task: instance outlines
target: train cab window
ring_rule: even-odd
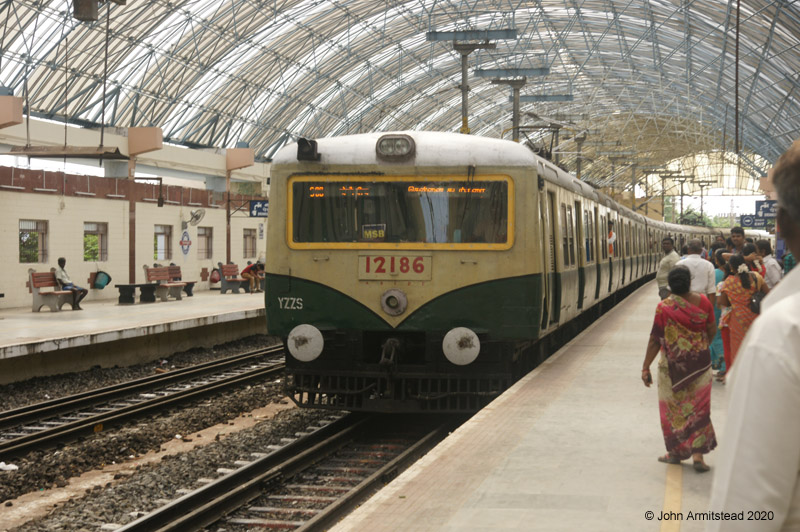
[[[509,248],[511,243],[509,235],[511,228],[509,215],[512,183],[508,178],[495,178],[479,180],[429,180],[394,178],[390,180],[335,180],[303,177],[290,180],[290,227],[293,243],[313,243],[314,247],[345,243],[373,245],[377,243],[418,245],[437,244],[487,244]]]

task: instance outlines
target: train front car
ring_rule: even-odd
[[[350,410],[408,412],[470,412],[480,409],[518,378],[522,364],[519,355],[539,335],[542,267],[537,234],[537,182],[534,157],[529,150],[513,142],[446,133],[413,132],[393,134],[367,134],[306,141],[285,147],[273,158],[266,268],[266,308],[269,333],[283,337],[287,345],[286,392],[299,406]]]

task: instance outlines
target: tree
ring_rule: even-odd
[[[678,217],[678,224],[687,225],[709,227],[713,226],[709,217],[704,214],[702,215],[691,207],[688,207],[684,210],[683,214]]]
[[[20,263],[35,263],[39,261],[39,234],[35,232],[19,231],[19,247]]]
[[[99,239],[97,234],[86,233],[84,236],[84,261],[96,261],[100,260],[99,251]]]

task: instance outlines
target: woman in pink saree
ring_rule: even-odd
[[[659,461],[675,465],[692,456],[694,470],[704,473],[710,469],[704,462],[703,455],[714,449],[717,443],[710,417],[710,401],[712,381],[709,343],[716,333],[716,327],[713,307],[705,295],[690,291],[691,275],[687,268],[679,266],[670,271],[668,281],[672,294],[658,304],[643,366],[642,379],[647,388],[652,384],[650,366],[660,350],[661,355],[658,365],[658,385],[660,418],[667,454],[659,457]]]

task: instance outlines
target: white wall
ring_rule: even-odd
[[[0,190],[0,255],[4,273],[0,281],[0,292],[6,294],[0,301],[0,307],[30,307],[31,296],[26,286],[29,268],[44,272],[57,265],[57,258],[63,256],[67,261],[66,269],[75,284],[91,289],[86,301],[102,299],[117,300],[118,290],[112,285],[129,283],[129,225],[128,202],[124,200],[89,198],[43,193],[28,193]],[[182,267],[183,279],[198,281],[195,290],[208,290],[209,282],[201,282],[200,272],[205,267],[210,271],[220,262],[225,262],[226,213],[224,208],[206,208],[205,216],[198,226],[213,227],[213,259],[198,259],[197,227],[189,225],[187,229],[191,242],[188,254],[184,255],[179,242],[182,236],[181,221],[189,219],[193,207],[168,205],[158,208],[156,203],[136,203],[136,282],[145,282],[142,266],[154,264],[154,225],[172,225],[172,259],[161,263],[173,262]],[[19,262],[19,220],[48,220],[48,252],[47,263],[28,264]],[[263,259],[266,247],[266,218],[248,218],[246,209],[232,216],[231,231],[231,260],[242,267],[250,260],[243,257],[243,228],[252,228],[258,232],[259,224],[264,223],[264,239],[257,240],[257,256]],[[83,257],[83,222],[104,222],[108,224],[108,260],[101,262],[84,262]],[[89,273],[101,269],[112,276],[112,282],[103,290],[92,289],[88,284]]]

